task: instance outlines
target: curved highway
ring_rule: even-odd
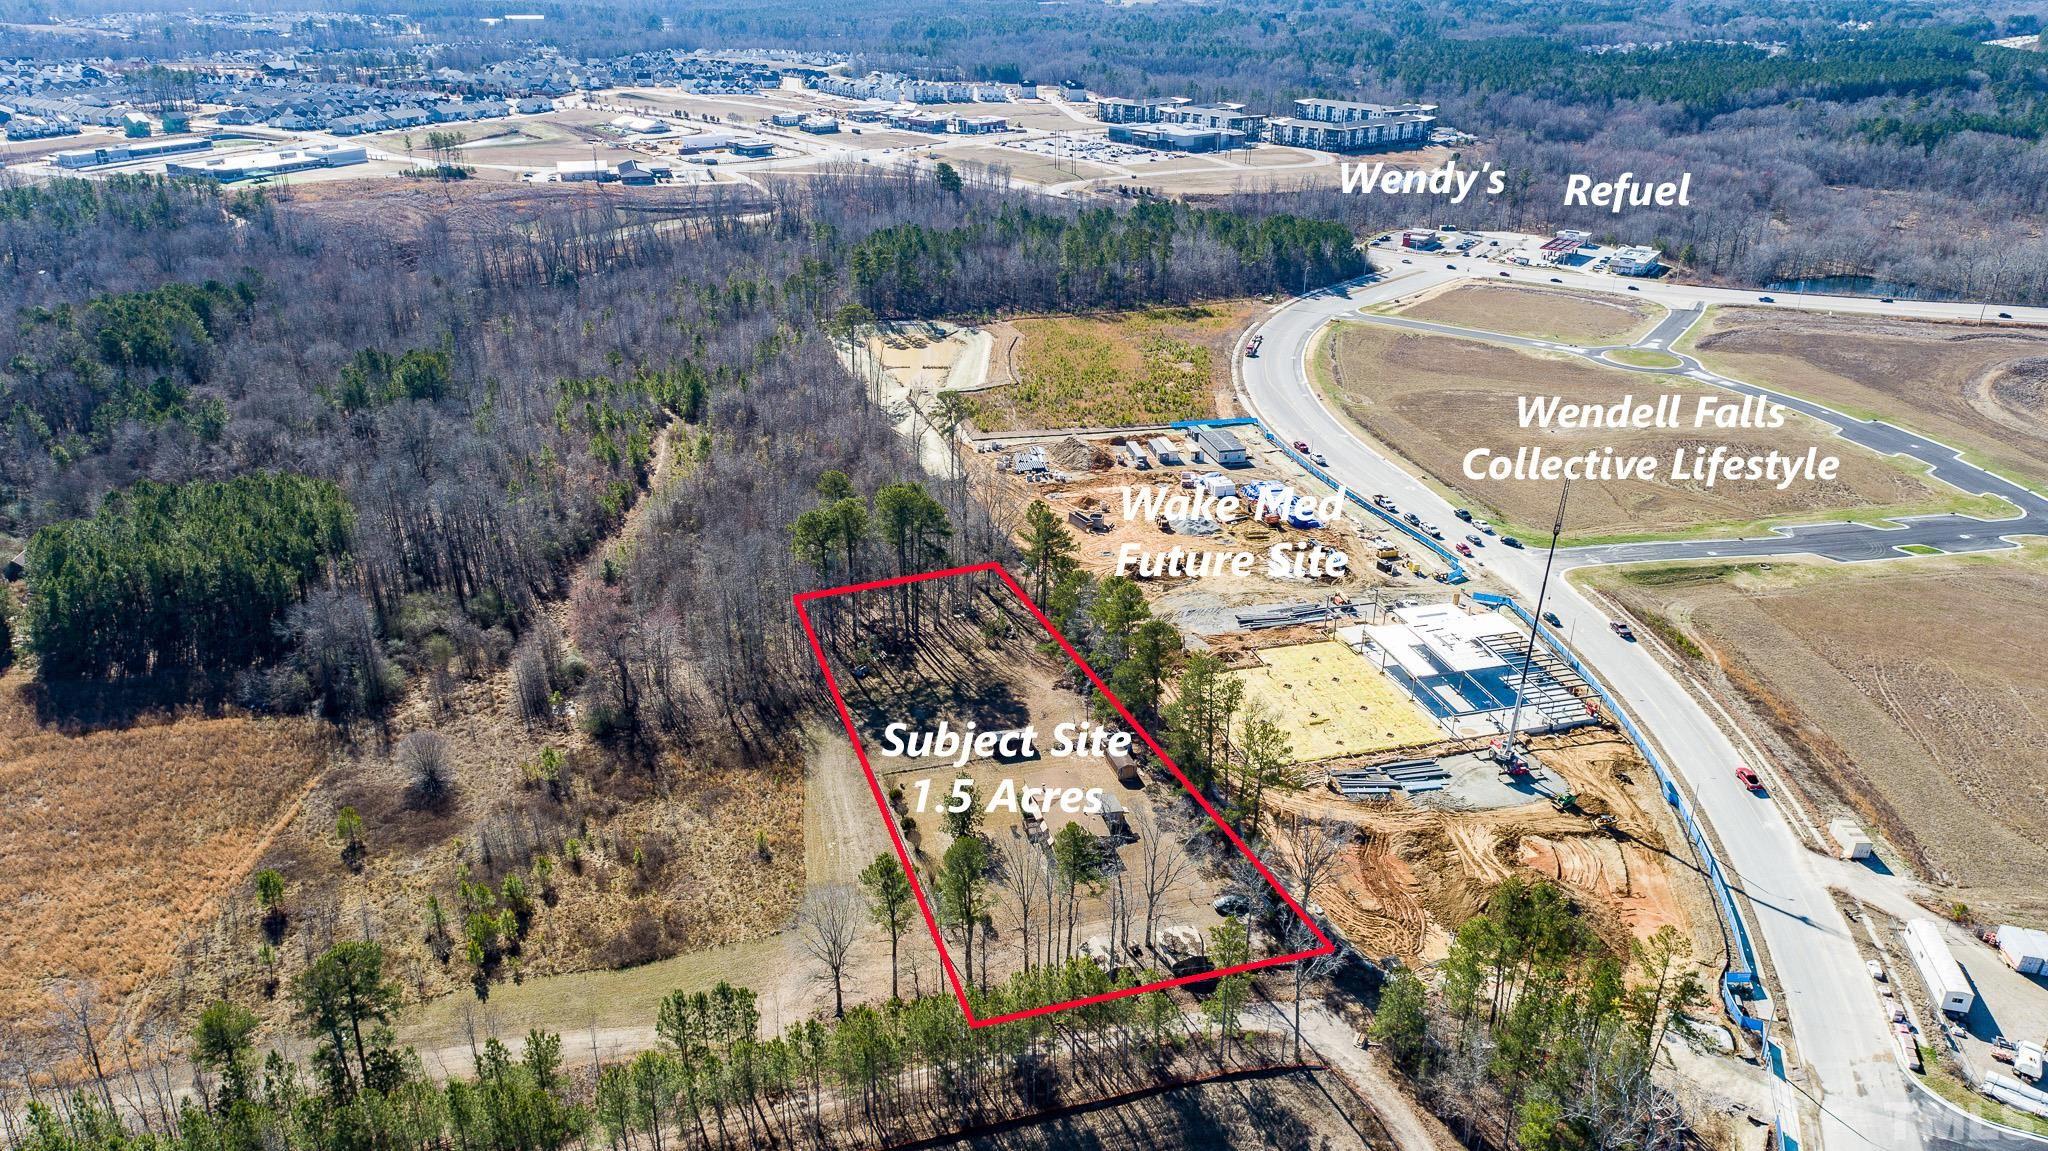
[[[1800,1091],[1820,1096],[1818,1143],[1832,1151],[1912,1151],[1977,1145],[1996,1132],[1973,1124],[1958,1138],[1955,1115],[1909,1089],[1860,955],[1815,862],[1774,804],[1747,791],[1732,774],[1741,759],[1729,738],[1691,693],[1642,646],[1622,640],[1604,626],[1605,615],[1568,582],[1553,578],[1546,606],[1560,615],[1580,657],[1604,678],[1682,776],[1717,836],[1734,886],[1745,895],[1783,1000],[1775,1006],[1779,1019],[1788,1018],[1801,1065],[1790,1072]],[[1317,332],[1335,318],[1362,319],[1359,309],[1460,278],[1498,282],[1498,266],[1471,259],[1408,256],[1421,265],[1383,280],[1369,279],[1286,301],[1254,330],[1263,339],[1258,359],[1238,358],[1242,395],[1249,409],[1283,440],[1306,439],[1328,458],[1330,473],[1363,494],[1383,493],[1427,519],[1455,523],[1450,502],[1359,438],[1352,426],[1325,407],[1310,384],[1307,358]],[[1533,604],[1542,572],[1542,553],[1494,547],[1483,551],[1481,565]],[[1849,297],[1801,298],[1802,305],[1870,314],[1976,318],[1974,305],[1894,304]],[[1747,292],[1647,284],[1637,295],[1694,315],[1708,303],[1755,302]],[[1838,526],[1801,528],[1779,539],[1747,543],[1807,552],[1848,539]],[[1584,549],[1572,558],[1579,563],[1670,557],[1675,553],[1639,554],[1619,548]],[[2048,513],[2039,496],[1989,476],[2032,519]],[[1570,286],[1620,293],[1626,285],[1607,278],[1558,273]],[[1644,339],[1669,348],[1674,318]],[[2024,321],[2048,323],[2048,309],[2012,309]],[[1379,271],[1402,272],[1391,256],[1374,252]],[[1626,547],[1701,549],[1710,541]],[[1953,451],[1947,452],[1943,479],[1957,475]],[[1509,281],[1534,282],[1538,274],[1515,270]],[[1857,527],[1860,539],[1875,530]]]

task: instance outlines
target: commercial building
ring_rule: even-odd
[[[828,116],[813,115],[801,119],[796,126],[803,132],[813,134],[830,134],[840,132],[840,124],[838,120]]]
[[[114,146],[59,152],[52,158],[57,166],[72,169],[82,169],[208,150],[213,147],[213,142],[205,137],[132,142]]]
[[[1108,138],[1113,142],[1157,150],[1202,153],[1245,147],[1248,141],[1244,133],[1226,130],[1202,128],[1173,124],[1120,124],[1109,127]]]
[[[167,175],[207,179],[223,183],[274,177],[298,171],[335,168],[365,163],[368,157],[365,148],[359,145],[322,144],[297,148],[216,156],[195,160],[177,161],[167,165]]]
[[[1609,262],[1610,269],[1617,274],[1632,276],[1653,276],[1661,270],[1661,250],[1639,246],[1623,247],[1611,255]]]
[[[1248,452],[1230,428],[1224,427],[1199,427],[1192,432],[1191,439],[1195,448],[1208,462],[1225,467],[1243,467],[1249,464]]]
[[[1347,153],[1420,146],[1426,144],[1435,121],[1433,104],[1384,105],[1325,99],[1304,99],[1295,101],[1295,115],[1270,119],[1265,126],[1266,139],[1272,143],[1316,150]]]

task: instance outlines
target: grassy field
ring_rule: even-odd
[[[2037,544],[2020,552],[1863,565],[1744,564],[1585,570],[1572,577],[1613,595],[1632,611],[1663,619],[1694,645],[1687,662],[1745,707],[1748,723],[1805,788],[1835,794],[1923,876],[1955,885],[1944,894],[1971,905],[1982,918],[2033,922],[2048,916],[2048,896],[2039,885],[2040,844],[2048,839],[2048,812],[2040,798],[2048,786],[2048,673],[2029,646],[2004,641],[2048,610],[2048,546]]]
[[[1881,418],[1913,428],[1964,450],[1972,460],[2038,487],[2048,480],[2048,333],[2026,327],[1841,316],[1779,309],[1717,308],[1680,345],[1710,367],[1735,378],[1809,398],[1863,418]]]
[[[1510,286],[1480,283],[1463,285],[1432,295],[1398,312],[1413,319],[1587,346],[1627,343],[1644,335],[1665,313],[1660,306],[1642,301],[1524,286]]]
[[[91,981],[116,1000],[170,967],[179,938],[220,909],[328,758],[321,728],[309,722],[242,718],[166,717],[122,729],[69,734],[41,724],[27,692],[31,681],[19,669],[0,678],[0,918],[0,1019],[39,1019],[48,1007],[41,985],[52,978]]]
[[[1632,366],[1648,368],[1676,368],[1682,366],[1683,361],[1669,353],[1643,348],[1623,348],[1606,353],[1607,358]]]
[[[1611,403],[1631,395],[1640,403],[1670,391],[1689,396],[1708,394],[1708,387],[1677,378],[1648,379],[1565,356],[1538,354],[1469,339],[1408,332],[1366,324],[1340,324],[1318,345],[1316,371],[1322,389],[1366,433],[1406,457],[1457,498],[1476,504],[1512,533],[1547,524],[1555,508],[1556,483],[1465,479],[1462,473],[1465,454],[1482,447],[1511,457],[1518,447],[1534,445],[1547,453],[1574,454],[1611,446],[1616,455],[1651,454],[1660,457],[1659,477],[1577,485],[1565,529],[1571,543],[1586,543],[1718,533],[1754,535],[1769,523],[1818,519],[1876,520],[1892,515],[1958,511],[1990,515],[2011,514],[2002,501],[1966,496],[1931,482],[1913,465],[1878,456],[1834,436],[1829,428],[1796,416],[1783,429],[1548,430],[1518,426],[1517,395],[1558,396],[1572,402]],[[1810,444],[1841,459],[1834,481],[1803,480],[1782,491],[1766,482],[1678,483],[1668,478],[1671,453],[1724,443],[1734,452],[1802,453]]]
[[[1253,304],[1241,302],[1088,317],[1033,318],[1013,321],[1014,341],[998,331],[996,373],[1013,381],[972,396],[972,419],[984,431],[1030,428],[1108,427],[1196,418],[1216,412],[1216,392],[1229,389],[1229,348],[1251,315]]]

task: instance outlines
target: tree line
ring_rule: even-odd
[[[252,1151],[280,1146],[319,1151],[456,1147],[487,1151],[555,1151],[562,1148],[860,1147],[912,1133],[937,1134],[1033,1113],[1060,1102],[1125,1092],[1221,1069],[1274,1065],[1286,1057],[1272,1038],[1244,1032],[1234,1014],[1210,1010],[1199,1027],[1169,993],[1152,992],[993,1027],[970,1028],[950,994],[858,1005],[833,1018],[808,1018],[766,1035],[754,991],[728,984],[664,996],[653,1021],[655,1044],[629,1059],[580,1061],[557,1034],[532,1029],[516,1049],[491,1036],[472,1046],[473,1070],[438,1082],[428,1076],[419,1055],[397,1043],[389,1027],[400,993],[375,942],[344,942],[321,954],[290,986],[295,1023],[312,1050],[303,1061],[257,1046],[257,1017],[233,1001],[217,1001],[200,1013],[184,1043],[195,1070],[189,1095],[102,1071],[67,1087],[36,1078],[20,1094],[0,1083],[0,1114],[7,1151]],[[978,1014],[999,1014],[1133,986],[1134,974],[1118,983],[1085,959],[1035,969],[971,994]]]

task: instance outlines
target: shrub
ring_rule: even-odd
[[[415,804],[421,808],[435,810],[445,804],[452,791],[450,752],[448,741],[436,732],[413,732],[402,738],[397,745],[395,761],[410,781]]]

